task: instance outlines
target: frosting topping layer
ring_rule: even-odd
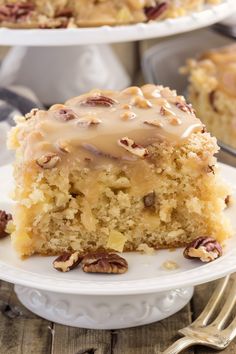
[[[184,141],[194,132],[201,131],[203,127],[202,123],[195,115],[191,106],[187,104],[183,96],[177,96],[176,92],[162,86],[146,85],[140,88],[136,87],[130,87],[120,92],[96,90],[69,100],[63,105],[54,105],[48,111],[34,110],[26,116],[24,121],[20,124],[18,136],[24,145],[24,159],[30,161],[44,158],[48,154],[54,154],[58,156],[57,163],[61,160],[66,160],[68,156],[76,154],[79,159],[87,159],[95,155],[105,158],[135,160],[148,156],[148,146],[154,143],[165,140],[173,144],[180,144]]]

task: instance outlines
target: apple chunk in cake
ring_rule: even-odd
[[[177,96],[176,92],[162,86],[146,85],[140,88],[131,87],[120,92],[95,90],[67,101],[64,105],[58,104],[51,107],[48,111],[34,110],[24,117],[19,118],[9,137],[9,146],[17,151],[14,170],[16,207],[14,214],[15,229],[12,235],[12,243],[21,256],[36,254],[59,254],[64,251],[74,250],[84,252],[97,249],[121,251],[129,251],[183,246],[197,236],[212,236],[222,242],[230,233],[230,227],[223,213],[225,199],[229,192],[219,176],[215,154],[218,149],[215,138],[205,131],[203,125],[182,96]]]

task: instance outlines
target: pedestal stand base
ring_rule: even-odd
[[[36,314],[50,321],[70,326],[94,329],[117,329],[143,325],[158,321],[168,317],[177,312],[187,304],[193,295],[193,287],[173,290],[167,292],[135,295],[117,295],[108,296],[82,295],[64,294],[38,290],[16,285],[15,291],[19,299],[24,306]]]

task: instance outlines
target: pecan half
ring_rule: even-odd
[[[54,260],[53,265],[54,268],[59,271],[63,272],[67,272],[73,269],[79,265],[83,258],[79,253],[80,252],[68,253],[70,252],[65,252]]]
[[[0,211],[0,239],[5,237],[9,235],[8,234],[6,231],[6,227],[9,221],[12,220],[12,216],[11,214],[7,214],[5,211],[1,210]]]
[[[128,270],[128,264],[126,260],[118,255],[113,253],[90,253],[92,254],[88,254],[83,258],[82,265],[83,272],[92,273],[123,274],[124,273]]]
[[[147,149],[140,145],[136,144],[133,140],[128,138],[129,137],[123,137],[122,139],[118,140],[118,145],[119,145],[131,153],[139,157],[145,158],[149,154]]]
[[[155,20],[161,16],[168,8],[168,3],[166,2],[165,1],[160,3],[159,0],[156,5],[157,6],[153,6],[145,7],[145,14],[148,20]]]
[[[111,107],[115,104],[117,103],[117,101],[111,98],[106,96],[100,95],[96,94],[98,95],[95,95],[90,97],[79,103],[83,106],[89,106],[94,107],[98,106]]]
[[[185,258],[190,259],[198,258],[199,259],[203,262],[209,262],[213,261],[221,256],[222,256],[223,251],[221,246],[216,239],[215,239],[211,237],[198,237],[198,238],[189,243],[185,249],[183,254]]]
[[[156,198],[156,195],[154,191],[150,193],[149,193],[143,197],[143,200],[145,207],[149,208],[150,207],[154,206]]]
[[[47,154],[42,156],[36,160],[36,163],[42,168],[47,169],[51,169],[55,167],[61,160],[59,156],[53,153],[49,153]]]
[[[68,108],[62,108],[64,109],[59,109],[59,110],[55,112],[55,116],[61,120],[66,121],[68,121],[78,118],[78,117],[72,109]]]
[[[0,6],[0,21],[5,21],[16,22],[19,20],[25,19],[27,17],[34,11],[35,7],[32,3],[28,2],[20,2],[22,3],[8,4]]]

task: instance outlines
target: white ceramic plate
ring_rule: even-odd
[[[52,268],[52,262],[55,257],[45,257],[35,256],[23,261],[15,253],[11,247],[9,239],[0,240],[0,278],[13,283],[33,288],[61,293],[97,295],[111,295],[146,294],[156,292],[160,292],[181,287],[188,287],[222,277],[232,272],[236,271],[236,235],[227,241],[223,257],[209,264],[203,264],[198,261],[193,261],[187,260],[182,256],[182,248],[171,252],[168,250],[160,250],[151,256],[134,253],[126,253],[124,256],[127,260],[129,264],[129,269],[127,273],[122,275],[110,275],[86,274],[78,268],[68,273],[61,273]],[[8,196],[12,187],[11,166],[0,167],[0,209],[5,209],[10,211],[12,204]],[[226,180],[234,187],[236,178],[236,169],[225,165],[221,165],[223,174]],[[180,267],[173,271],[162,269],[163,262],[168,260],[176,262]],[[236,206],[232,206],[226,212],[232,220],[235,228],[236,222],[235,218]]]
[[[63,29],[29,29],[23,30],[2,28],[0,31],[0,45],[15,45],[38,46],[62,46],[84,44],[91,44],[121,42],[158,37],[163,37],[188,31],[204,27],[220,21],[230,15],[236,8],[236,0],[222,0],[221,4],[213,6],[206,6],[204,10],[183,17],[145,24],[140,24],[114,27],[106,26],[95,28]]]

